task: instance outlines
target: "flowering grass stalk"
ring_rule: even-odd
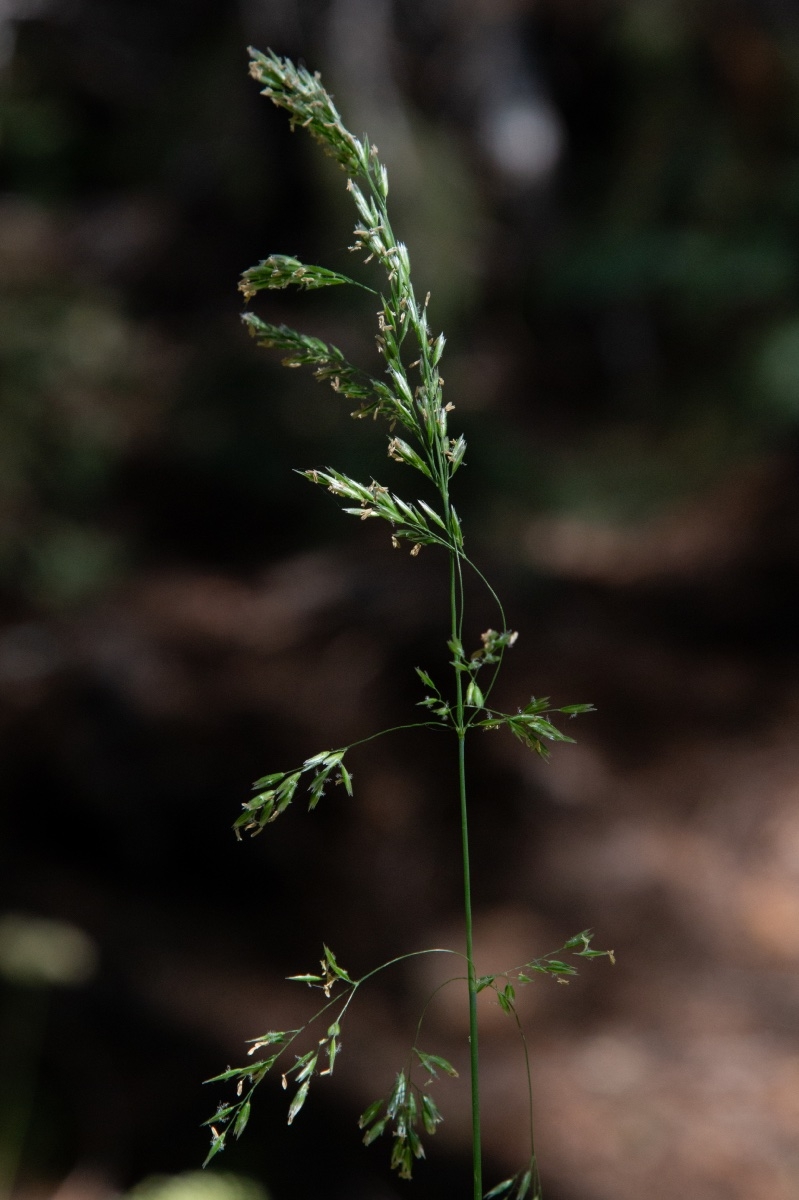
[[[500,599],[465,552],[462,526],[450,496],[451,481],[464,462],[466,440],[448,430],[453,404],[444,401],[440,365],[445,345],[444,334],[432,334],[428,320],[429,295],[420,303],[413,289],[407,247],[395,238],[387,210],[388,176],[375,147],[349,133],[319,77],[274,54],[251,50],[250,72],[271,101],[288,112],[292,128],[303,127],[343,169],[358,216],[352,250],[381,265],[387,281],[379,298],[377,346],[385,367],[378,378],[350,363],[337,347],[283,325],[268,324],[249,311],[242,318],[259,345],[281,351],[285,366],[310,366],[315,376],[355,405],[353,418],[381,418],[388,423],[387,455],[423,477],[430,499],[405,500],[375,480],[360,482],[329,466],[300,472],[344,502],[343,511],[359,519],[385,520],[393,546],[407,545],[413,558],[428,545],[446,553],[449,563],[450,689],[417,667],[426,718],[409,726],[448,731],[456,741],[462,856],[465,945],[463,951],[439,948],[409,952],[354,980],[326,945],[318,970],[291,977],[320,991],[324,998],[316,1014],[302,1028],[268,1032],[251,1040],[248,1065],[228,1069],[211,1081],[235,1083],[235,1097],[220,1105],[210,1121],[212,1139],[206,1163],[224,1148],[228,1136],[239,1137],[248,1123],[254,1091],[272,1069],[280,1070],[284,1089],[293,1086],[287,1123],[299,1115],[315,1077],[332,1075],[339,1051],[341,1026],[359,989],[378,973],[417,955],[448,954],[464,964],[453,980],[466,980],[468,997],[472,1128],[473,1200],[540,1200],[541,1190],[534,1146],[528,1049],[515,1004],[516,989],[544,976],[562,983],[578,972],[574,959],[613,958],[612,952],[592,949],[590,929],[571,937],[558,949],[496,975],[477,976],[474,963],[465,741],[474,731],[506,728],[533,751],[545,757],[552,743],[574,741],[551,720],[555,713],[571,717],[593,710],[589,703],[552,708],[547,700],[533,698],[512,714],[496,710],[489,702],[505,655],[519,635],[508,628]],[[491,988],[500,1006],[518,1025],[527,1068],[530,1142],[529,1160],[484,1196],[482,1179],[477,994]],[[391,1167],[410,1180],[415,1161],[425,1156],[421,1135],[432,1135],[442,1118],[430,1088],[438,1077],[458,1074],[446,1059],[420,1047],[422,1021],[390,1093],[369,1106],[359,1119],[366,1145],[388,1132],[392,1140]],[[236,834],[258,834],[290,805],[302,789],[314,809],[330,785],[339,784],[352,796],[352,779],[344,758],[353,745],[317,753],[292,770],[273,772],[260,778],[235,825]],[[295,287],[306,290],[345,285],[365,286],[339,273],[275,253],[244,273],[239,287],[248,302],[262,290]],[[496,602],[499,629],[488,628],[471,651],[465,649],[464,571],[475,571]]]

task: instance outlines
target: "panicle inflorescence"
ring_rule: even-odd
[[[336,159],[348,175],[347,188],[358,214],[352,251],[365,253],[366,261],[376,260],[384,269],[387,285],[377,315],[376,345],[386,365],[382,380],[351,364],[338,348],[282,325],[271,325],[248,313],[244,319],[259,344],[283,350],[285,366],[311,365],[318,380],[328,380],[336,391],[359,404],[352,416],[384,416],[393,432],[398,425],[409,438],[390,437],[388,455],[426,475],[439,489],[463,463],[466,446],[463,436],[449,438],[446,419],[454,406],[444,403],[439,366],[445,343],[444,334],[431,337],[427,317],[429,294],[421,305],[413,292],[408,248],[394,237],[386,205],[388,192],[387,174],[375,147],[354,137],[347,129],[319,77],[275,54],[251,51],[251,74],[264,85],[264,94],[289,112],[293,126],[302,125]],[[308,290],[355,282],[342,274],[283,255],[272,255],[244,273],[239,287],[248,301],[262,289],[281,289],[292,286]],[[415,346],[415,361],[407,367],[402,350],[409,334]],[[440,516],[446,528],[446,512]]]
[[[239,287],[246,300],[253,298],[261,289],[279,289],[295,286],[304,290],[312,290],[345,284],[362,287],[364,286],[346,276],[323,267],[305,264],[291,256],[273,254],[260,263],[244,272]]]
[[[262,94],[289,113],[291,128],[302,127],[331,154],[348,173],[357,175],[368,169],[369,153],[362,143],[346,129],[330,95],[323,86],[318,73],[311,74],[307,69],[277,55],[270,50],[264,54],[250,47],[250,75],[263,86]]]

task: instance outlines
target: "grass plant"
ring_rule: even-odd
[[[306,366],[354,406],[353,417],[379,419],[387,423],[387,455],[421,477],[429,499],[405,500],[374,479],[361,482],[332,467],[307,469],[300,473],[344,502],[343,511],[359,520],[385,520],[393,546],[407,548],[413,559],[427,546],[448,557],[449,593],[440,600],[449,625],[447,683],[418,667],[423,719],[402,727],[441,730],[452,736],[460,818],[464,929],[464,947],[413,950],[354,979],[325,944],[319,967],[291,978],[320,991],[320,1006],[314,1017],[300,1028],[269,1031],[251,1040],[247,1065],[228,1069],[210,1081],[231,1084],[235,1095],[221,1103],[209,1123],[212,1138],[207,1163],[246,1128],[255,1091],[271,1070],[281,1074],[283,1087],[292,1089],[287,1123],[298,1118],[315,1079],[333,1074],[339,1052],[341,1031],[356,995],[375,975],[418,955],[445,954],[459,962],[452,982],[465,981],[469,1016],[472,1135],[473,1200],[540,1200],[541,1188],[534,1141],[528,1048],[515,1003],[517,989],[543,977],[562,984],[577,973],[579,961],[613,956],[611,951],[593,950],[591,930],[581,931],[557,949],[497,974],[478,976],[474,965],[467,789],[467,739],[479,731],[506,729],[533,752],[546,757],[552,744],[573,741],[552,718],[572,718],[593,708],[584,702],[553,708],[547,699],[532,698],[512,713],[497,710],[490,701],[504,658],[519,636],[508,626],[500,598],[466,553],[463,528],[451,498],[452,479],[464,462],[466,440],[448,429],[454,405],[445,401],[440,366],[445,345],[444,334],[431,332],[428,316],[429,295],[420,303],[413,289],[407,247],[394,236],[388,212],[388,177],[376,147],[349,132],[318,76],[274,54],[250,50],[250,72],[270,100],[288,113],[292,128],[304,128],[343,169],[357,214],[353,251],[380,265],[385,276],[377,314],[377,347],[385,367],[378,377],[350,363],[337,347],[283,325],[270,324],[248,311],[242,319],[259,345],[279,350],[287,367]],[[477,995],[490,988],[504,1012],[516,1023],[527,1068],[530,1135],[529,1156],[516,1173],[484,1193],[482,1173]],[[457,1073],[451,1063],[422,1044],[422,1018],[390,1093],[369,1105],[358,1121],[367,1145],[386,1134],[391,1142],[391,1167],[410,1180],[416,1161],[424,1157],[423,1137],[434,1134],[442,1118],[430,1084]],[[344,747],[321,751],[294,768],[268,773],[258,780],[235,825],[236,836],[261,834],[303,792],[313,810],[333,784],[352,796],[352,776],[344,759],[353,746],[395,730],[386,730]],[[315,289],[346,285],[365,286],[339,273],[275,253],[244,273],[240,288],[248,302],[264,289]],[[472,637],[466,621],[464,573],[474,571],[496,604],[497,626]]]

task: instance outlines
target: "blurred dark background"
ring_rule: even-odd
[[[246,45],[269,46],[321,70],[350,126],[377,141],[390,170],[396,229],[409,245],[417,288],[449,340],[443,373],[470,450],[455,490],[473,554],[499,589],[519,638],[501,687],[507,706],[540,694],[599,707],[573,727],[580,742],[543,763],[500,735],[475,740],[472,753],[477,941],[483,970],[523,961],[590,925],[619,965],[593,964],[567,989],[541,984],[523,995],[534,1060],[539,1149],[548,1200],[794,1200],[799,1193],[799,183],[799,5],[790,0],[5,0],[0,6],[0,704],[4,791],[0,848],[0,1190],[3,1200],[105,1200],[124,1194],[264,1200],[453,1198],[469,1191],[465,1080],[439,1087],[445,1122],[411,1186],[387,1172],[387,1146],[360,1147],[355,1118],[394,1078],[435,975],[417,965],[384,977],[353,1013],[334,1081],[320,1080],[290,1131],[280,1084],[265,1085],[246,1136],[197,1179],[218,1094],[200,1081],[242,1058],[244,1038],[300,1022],[314,996],[283,977],[313,968],[324,939],[357,974],[396,953],[461,939],[455,798],[447,744],[406,733],[354,753],[355,800],[331,793],[313,816],[290,812],[261,839],[237,845],[229,829],[254,777],[414,716],[416,663],[438,672],[446,658],[442,563],[431,550],[410,560],[291,471],[330,463],[359,477],[391,478],[379,428],[350,420],[347,403],[253,346],[239,324],[239,272],[276,250],[353,274],[351,211],[338,170],[260,97],[246,70]],[[485,1119],[489,1182],[513,1173],[526,1157],[524,1092],[518,1045],[506,1018],[489,1004],[484,1012]],[[265,299],[256,310],[330,339],[372,367],[373,299],[341,293]],[[466,1063],[463,1007],[446,992],[428,1017],[429,1048]],[[470,641],[497,617],[474,590]]]

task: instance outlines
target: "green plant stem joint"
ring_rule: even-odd
[[[329,466],[299,472],[344,502],[343,511],[362,520],[387,521],[393,546],[408,545],[414,558],[424,546],[438,546],[448,555],[451,691],[438,685],[426,670],[416,668],[425,693],[419,702],[426,719],[399,728],[424,727],[448,730],[456,736],[464,899],[465,953],[444,949],[413,951],[353,979],[326,945],[318,970],[290,978],[320,992],[323,1000],[313,1018],[299,1029],[271,1031],[251,1040],[247,1066],[230,1068],[210,1081],[235,1084],[235,1097],[220,1105],[209,1122],[212,1140],[206,1163],[224,1148],[228,1136],[240,1137],[248,1123],[254,1091],[275,1067],[284,1087],[291,1090],[287,1123],[298,1117],[315,1078],[332,1075],[341,1047],[341,1029],[360,987],[376,974],[412,957],[434,953],[455,955],[466,967],[447,983],[466,982],[468,994],[472,1129],[473,1200],[536,1200],[541,1194],[534,1144],[528,1048],[515,1003],[517,989],[543,976],[562,984],[578,973],[576,959],[613,958],[613,952],[592,949],[590,929],[573,936],[556,950],[496,975],[477,976],[474,966],[465,742],[470,731],[506,728],[534,752],[546,756],[553,743],[573,741],[550,718],[593,711],[589,703],[551,708],[548,700],[533,698],[513,714],[496,710],[488,703],[505,655],[519,636],[508,627],[499,598],[465,553],[462,527],[450,497],[450,481],[464,462],[466,444],[463,435],[451,436],[447,425],[454,405],[443,400],[444,380],[438,372],[446,340],[428,325],[429,294],[421,304],[413,292],[407,248],[395,239],[387,211],[388,179],[375,147],[349,133],[319,77],[274,54],[251,50],[250,72],[271,101],[288,112],[292,128],[303,127],[347,173],[347,189],[358,211],[352,250],[380,263],[387,281],[378,301],[376,345],[385,365],[379,378],[348,362],[341,350],[314,337],[245,313],[243,321],[259,345],[279,349],[287,366],[310,366],[315,376],[356,405],[352,416],[382,418],[388,423],[387,455],[422,476],[431,498],[405,500],[375,480],[360,482]],[[501,1009],[516,1022],[527,1068],[530,1154],[528,1164],[483,1196],[480,1125],[477,995],[491,988]],[[373,1102],[359,1118],[365,1145],[388,1133],[392,1142],[391,1167],[410,1180],[415,1162],[424,1156],[422,1137],[432,1135],[443,1118],[432,1093],[439,1078],[458,1074],[446,1059],[419,1047],[426,1004],[407,1058],[387,1096]],[[309,809],[315,808],[329,787],[339,785],[352,796],[352,776],[344,760],[352,746],[317,753],[295,769],[260,777],[234,826],[236,834],[258,834],[288,808],[300,789],[307,789]],[[339,273],[276,253],[244,273],[239,287],[248,301],[265,289],[318,289],[357,283]],[[501,628],[485,630],[473,652],[464,650],[464,570],[474,570],[496,602]],[[364,737],[357,745],[394,730]]]

